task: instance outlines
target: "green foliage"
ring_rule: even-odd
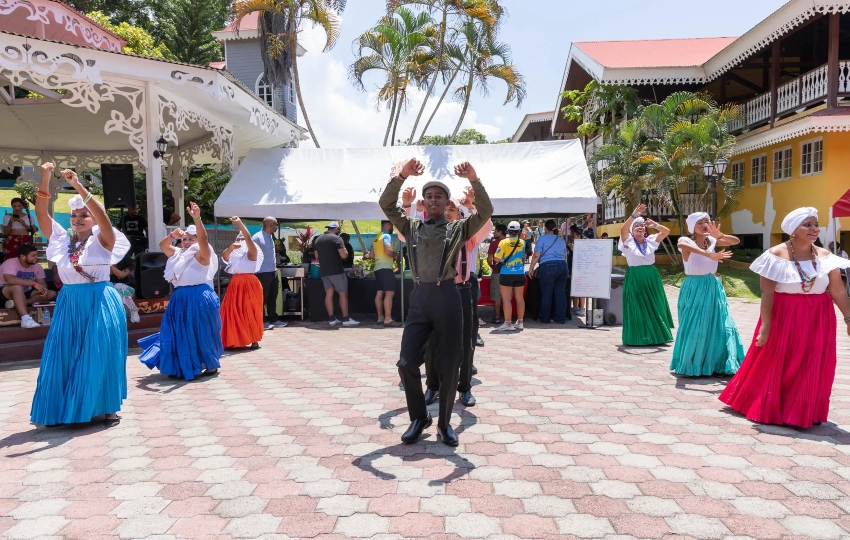
[[[19,182],[14,184],[13,188],[18,194],[22,198],[28,202],[33,205],[35,204],[36,195],[36,189],[34,185],[27,182]]]
[[[581,136],[593,137],[598,134],[611,133],[614,129],[617,116],[624,118],[634,118],[642,105],[634,88],[622,85],[603,85],[593,80],[582,90],[569,90],[562,93],[561,97],[568,101],[567,105],[560,110],[567,120],[579,123],[577,134]]]
[[[450,135],[436,135],[426,136],[421,139],[419,144],[425,146],[443,146],[452,144],[457,145],[490,144],[485,135],[474,129],[469,128],[460,131],[452,143]]]
[[[757,258],[763,254],[763,250],[757,249],[750,249],[733,247],[731,248],[732,256],[732,260],[749,263],[753,262]]]
[[[125,53],[156,58],[168,59],[172,59],[175,57],[168,48],[162,43],[158,43],[154,36],[145,28],[138,26],[134,26],[126,22],[121,22],[117,24],[113,24],[107,14],[99,11],[87,12],[87,16],[99,24],[112,31],[123,39],[127,41],[127,45],[121,50]]]
[[[123,23],[142,28],[149,32],[155,33],[154,13],[161,13],[164,0],[67,0],[67,3],[77,10],[83,13],[100,12],[116,25]]]
[[[185,194],[185,199],[187,206],[189,202],[196,202],[201,210],[201,217],[204,222],[211,223],[214,221],[214,204],[223,191],[230,179],[229,174],[209,169],[202,169],[193,169],[190,173],[190,177],[187,183],[188,188]]]
[[[213,37],[211,32],[220,29],[225,25],[230,2],[226,0],[168,0],[165,12],[160,23],[165,45],[179,61],[199,65],[206,65],[213,61],[220,61],[223,57],[223,48]]]

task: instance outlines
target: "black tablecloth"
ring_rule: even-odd
[[[377,290],[377,281],[373,278],[365,278],[361,279],[349,278],[348,282],[349,308],[350,314],[377,314],[374,304]],[[324,304],[324,287],[321,280],[313,279],[306,279],[305,284],[307,295],[305,303],[309,310],[309,317],[312,322],[319,322],[329,320]],[[401,321],[401,278],[396,275],[396,293],[393,300],[393,318],[397,321]],[[405,315],[409,309],[409,295],[413,288],[413,281],[407,278],[404,283]],[[339,310],[338,295],[334,294],[334,304],[337,318],[341,320],[341,314]]]

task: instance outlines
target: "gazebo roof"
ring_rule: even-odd
[[[115,51],[119,51],[127,44],[124,39],[61,0],[3,0],[0,4],[0,31],[7,31],[34,37],[59,41],[72,44]]]

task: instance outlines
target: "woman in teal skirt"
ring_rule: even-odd
[[[628,267],[624,282],[623,297],[623,344],[630,346],[645,346],[660,345],[673,341],[671,330],[673,326],[672,317],[659,272],[654,265],[655,261],[655,253],[664,239],[669,235],[669,229],[650,220],[645,220],[641,215],[646,209],[646,205],[640,204],[622,226],[618,248],[626,258]],[[660,231],[656,234],[647,236],[647,228],[653,228]]]
[[[105,209],[80,183],[75,172],[68,170],[62,172],[62,178],[79,193],[68,202],[71,210],[70,233],[54,221],[48,213],[49,186],[54,167],[50,162],[42,165],[42,180],[35,207],[39,226],[48,240],[46,255],[48,260],[57,263],[53,272],[58,272],[64,285],[59,293],[41,359],[36,389],[31,410],[31,422],[48,426],[88,422],[103,415],[106,428],[120,423],[117,413],[127,395],[126,361],[128,345],[126,317],[119,293],[109,284],[110,266],[117,264],[130,249],[130,244],[125,236],[112,227]]]
[[[736,373],[744,356],[743,346],[736,326],[729,312],[726,294],[719,278],[715,276],[720,262],[731,257],[731,252],[725,251],[716,252],[716,248],[737,245],[740,241],[737,237],[723,234],[707,213],[701,212],[689,215],[686,221],[692,236],[679,238],[678,246],[683,258],[686,277],[681,287],[678,302],[679,328],[676,339],[670,369],[681,375],[690,376],[710,376],[716,374],[732,375]]]

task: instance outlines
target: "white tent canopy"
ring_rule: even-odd
[[[321,220],[325,219],[374,220],[384,217],[377,202],[394,166],[415,157],[425,164],[425,175],[409,180],[405,185],[414,185],[421,197],[421,186],[427,181],[435,179],[445,182],[451,188],[453,197],[460,197],[468,181],[453,176],[453,167],[464,160],[472,163],[494,203],[496,216],[541,216],[596,212],[597,198],[579,140],[508,144],[429,147],[394,147],[359,149],[258,149],[249,151],[215,205],[215,216],[265,217],[270,216],[286,220]]]

